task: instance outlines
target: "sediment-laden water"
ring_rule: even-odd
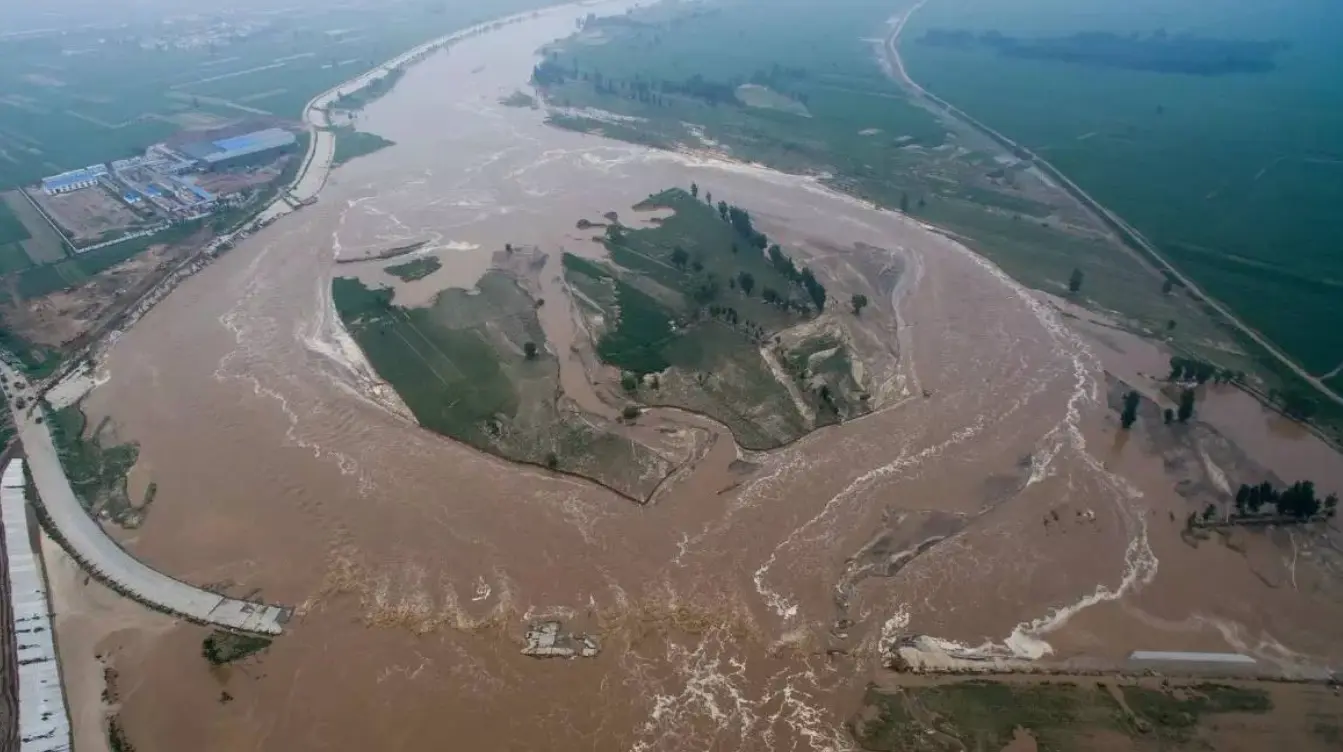
[[[1234,610],[1183,573],[1194,554],[1177,536],[1185,511],[1158,459],[1116,442],[1099,359],[1052,310],[976,255],[912,222],[830,193],[808,179],[698,156],[664,153],[546,127],[541,112],[497,103],[526,83],[538,46],[568,33],[587,8],[556,11],[460,44],[408,71],[398,89],[360,115],[359,125],[399,144],[338,169],[317,204],[275,223],[187,282],[118,341],[104,364],[111,378],[89,398],[91,412],[113,416],[120,436],[142,444],[136,478],[158,482],[156,505],[131,545],[138,555],[180,577],[299,606],[292,628],[257,662],[220,671],[199,658],[201,630],[185,626],[119,660],[123,723],[139,750],[333,749],[845,749],[843,719],[879,660],[882,635],[929,633],[944,648],[980,655],[1117,657],[1133,647],[1225,646],[1214,620],[1312,655],[1329,644],[1294,621],[1321,606],[1299,591],[1264,591],[1230,553],[1218,559],[1234,592],[1252,592],[1266,607]],[[428,279],[399,287],[398,300],[424,302],[446,285],[470,286],[505,242],[595,255],[600,249],[574,222],[628,207],[653,191],[691,183],[749,209],[766,231],[833,277],[884,264],[902,268],[900,283],[872,312],[902,361],[885,410],[773,452],[735,459],[723,440],[701,470],[643,508],[589,484],[508,464],[416,427],[341,330],[329,293],[336,256],[424,241],[445,265]],[[526,620],[551,613],[602,637],[602,655],[588,660],[540,661],[518,655]],[[564,305],[542,308],[551,341],[573,339]],[[919,555],[851,577],[863,561],[908,549]]]

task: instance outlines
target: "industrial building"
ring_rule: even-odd
[[[100,178],[104,177],[109,173],[106,165],[99,164],[63,173],[42,179],[42,191],[48,195],[57,195],[95,186]]]
[[[276,127],[220,140],[185,144],[177,149],[186,157],[194,161],[199,168],[208,171],[218,171],[270,161],[279,154],[294,147],[296,143],[296,137],[288,131]]]

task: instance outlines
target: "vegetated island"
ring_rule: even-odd
[[[567,253],[563,258],[564,276],[601,361],[622,369],[622,388],[630,397],[648,405],[671,406],[706,414],[729,427],[740,445],[752,449],[771,449],[793,441],[814,429],[868,412],[871,398],[855,352],[848,329],[855,317],[839,314],[825,315],[828,291],[809,269],[800,266],[754,226],[747,211],[721,201],[715,206],[699,199],[696,186],[689,192],[674,188],[647,198],[635,210],[671,210],[674,214],[643,230],[610,224],[602,240],[609,254],[609,262],[595,262]]]
[[[442,264],[439,258],[431,256],[416,259],[400,264],[389,265],[383,268],[385,272],[407,282],[419,280],[429,276],[441,268]]]
[[[547,350],[537,311],[539,300],[523,285],[545,265],[544,254],[520,250],[496,255],[496,266],[482,277],[473,291],[452,288],[439,293],[428,307],[404,307],[394,304],[392,289],[369,288],[355,278],[333,279],[333,299],[343,322],[379,374],[395,389],[423,427],[501,457],[587,477],[642,502],[674,470],[681,455],[672,449],[654,448],[626,436],[617,422],[579,411],[561,396],[558,358]]]
[[[381,150],[395,145],[395,142],[375,134],[357,130],[352,126],[339,126],[332,129],[336,132],[335,150],[332,162],[334,166],[343,165],[359,157],[368,155]]]
[[[613,409],[610,419],[579,408],[560,386],[560,360],[549,350],[539,318],[539,279],[548,257],[537,250],[508,246],[472,290],[446,289],[427,307],[398,307],[392,289],[372,289],[351,277],[333,280],[333,298],[343,322],[377,371],[398,393],[423,427],[502,457],[588,478],[640,502],[648,500],[666,478],[702,455],[711,434],[676,412],[641,418],[646,407],[673,407],[710,417],[728,427],[742,446],[760,450],[782,446],[818,428],[869,412],[879,400],[869,393],[867,383],[884,383],[896,360],[886,349],[864,361],[854,343],[878,341],[869,335],[854,337],[867,296],[855,295],[851,304],[828,306],[825,286],[753,226],[748,212],[720,201],[714,206],[683,190],[673,189],[651,197],[634,208],[674,213],[644,229],[628,228],[609,214],[605,233],[594,238],[604,244],[610,260],[591,260],[566,252],[560,261],[567,294],[589,340],[575,343],[597,398]],[[651,420],[658,430],[638,430]]]
[[[993,30],[978,34],[967,30],[931,29],[919,39],[922,44],[960,49],[987,48],[1007,57],[1065,62],[1100,67],[1207,76],[1270,72],[1276,67],[1275,56],[1289,46],[1286,42],[1207,38],[1183,34],[1169,35],[1162,29],[1144,37],[1136,34],[1124,36],[1108,32],[1090,31],[1055,37],[1012,37]]]

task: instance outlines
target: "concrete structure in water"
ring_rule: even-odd
[[[0,519],[3,523],[17,657],[19,716],[18,721],[18,752],[64,752],[72,749],[71,728],[54,644],[52,620],[45,578],[38,556],[34,550],[27,519],[24,462],[16,459],[9,462],[0,481]]]
[[[63,470],[40,406],[31,403],[27,408],[14,410],[13,416],[41,504],[33,503],[53,536],[85,570],[96,576],[114,590],[159,611],[200,623],[243,632],[270,635],[279,635],[293,610],[286,607],[231,598],[177,580],[147,566],[119,546],[84,509]],[[10,384],[20,383],[24,378],[7,362],[0,358],[0,373],[7,376]]]

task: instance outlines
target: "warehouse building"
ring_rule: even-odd
[[[292,149],[296,143],[296,137],[288,131],[276,127],[215,141],[189,143],[179,148],[182,154],[194,161],[199,168],[208,171],[219,171],[267,162]]]
[[[56,195],[79,190],[97,185],[99,178],[106,176],[108,172],[106,165],[94,165],[80,169],[71,171],[42,179],[42,190],[47,195]]]

